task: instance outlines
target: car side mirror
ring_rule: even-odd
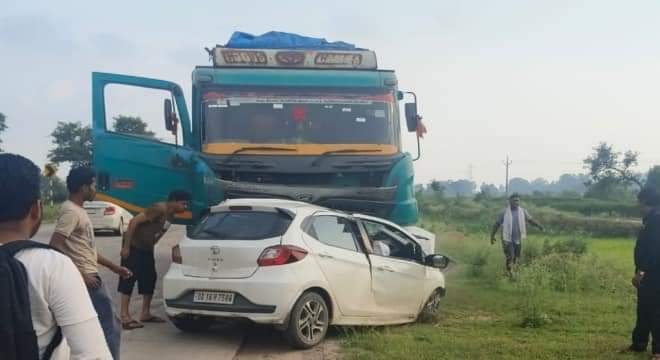
[[[443,269],[447,268],[450,263],[450,259],[447,257],[443,255],[433,254],[435,255],[428,255],[425,260],[425,264],[428,266],[435,267],[433,268]]]
[[[406,103],[405,106],[405,115],[407,124],[407,128],[409,132],[415,132],[417,129],[418,116],[417,107],[417,103],[415,102],[413,103]]]
[[[177,125],[178,121],[176,115],[173,110],[173,106],[170,99],[164,99],[164,116],[165,126],[168,131],[177,136]]]

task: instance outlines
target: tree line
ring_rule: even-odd
[[[80,122],[59,122],[51,134],[53,147],[49,150],[47,158],[50,162],[58,165],[67,163],[76,166],[91,164],[93,147],[91,127]],[[155,138],[155,133],[149,130],[147,124],[139,117],[119,115],[113,118],[112,128],[115,132],[150,138]],[[59,202],[65,200],[68,195],[64,182],[55,175],[52,179],[52,201]],[[50,202],[51,179],[42,176],[41,186],[42,197]],[[7,116],[0,112],[0,152],[2,152],[2,134],[8,129]]]
[[[510,179],[509,184],[509,193],[544,196],[578,196],[606,200],[632,200],[639,189],[645,186],[654,187],[660,191],[660,166],[656,165],[645,172],[637,171],[639,154],[633,151],[617,152],[612,145],[603,142],[594,147],[592,152],[583,161],[585,174],[562,174],[558,180],[550,182],[542,178],[530,181],[517,177]],[[439,196],[454,197],[463,197],[492,198],[504,196],[505,186],[483,183],[479,188],[475,182],[464,179],[452,181],[443,181],[433,180],[427,185],[418,187],[417,191],[430,191],[435,193]]]

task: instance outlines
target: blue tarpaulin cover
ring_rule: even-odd
[[[319,50],[363,50],[357,48],[352,44],[339,41],[337,42],[328,42],[326,39],[309,37],[290,33],[273,31],[257,36],[242,32],[234,32],[232,36],[225,46],[229,48],[256,49],[296,49]]]

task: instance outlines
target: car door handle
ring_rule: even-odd
[[[334,256],[324,253],[318,253],[319,257],[329,259],[334,259]]]
[[[396,272],[391,267],[387,266],[379,266],[375,268],[379,271]]]

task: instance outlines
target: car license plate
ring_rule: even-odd
[[[233,304],[234,300],[234,293],[226,292],[201,291],[200,291],[195,291],[193,301],[199,303],[203,303],[224,304],[229,305]]]

